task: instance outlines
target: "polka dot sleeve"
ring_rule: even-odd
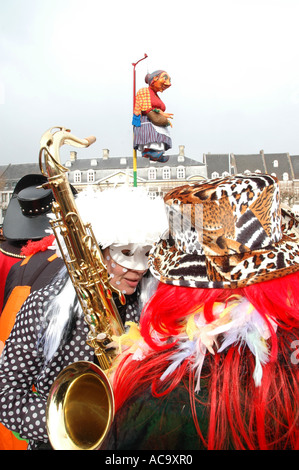
[[[22,438],[29,440],[29,449],[35,448],[42,442],[48,442],[48,437],[46,429],[46,404],[50,389],[58,374],[68,365],[77,361],[94,361],[94,350],[86,342],[89,329],[85,321],[81,309],[74,307],[73,301],[68,303],[72,307],[63,339],[58,344],[57,349],[45,365],[44,352],[42,339],[49,323],[57,313],[51,308],[53,299],[57,297],[61,289],[61,281],[53,281],[53,283],[30,295],[17,316],[14,327],[5,345],[0,361],[0,421],[9,429],[19,433]],[[127,307],[126,319],[134,320],[137,314],[135,304],[130,303]],[[60,308],[65,308],[64,303]]]
[[[16,322],[9,338],[6,342],[5,347],[0,360],[0,421],[8,428],[19,433],[22,438],[47,441],[46,422],[45,416],[46,402],[46,397],[39,393],[34,393],[32,388],[39,372],[43,366],[43,356],[37,348],[37,340],[36,333],[40,327],[36,323],[33,307],[35,298],[30,296],[25,303],[17,316]]]

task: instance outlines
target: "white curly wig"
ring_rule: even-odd
[[[162,237],[163,233],[168,230],[168,222],[164,202],[161,197],[152,199],[146,190],[140,187],[134,187],[125,186],[101,191],[95,191],[91,188],[81,191],[75,198],[75,202],[80,216],[84,224],[90,223],[98,243],[102,249],[112,245],[127,245],[131,243],[142,245],[152,245]],[[53,218],[52,214],[48,217]]]

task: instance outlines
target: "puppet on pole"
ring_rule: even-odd
[[[140,89],[137,93],[135,100],[133,119],[134,145],[134,151],[139,150],[144,158],[148,158],[153,161],[166,162],[170,158],[164,154],[172,145],[169,129],[173,115],[165,112],[166,106],[158,95],[171,86],[171,80],[169,74],[163,70],[158,70],[145,76],[145,81],[149,86]]]

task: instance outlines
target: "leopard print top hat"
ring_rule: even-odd
[[[290,211],[280,207],[279,183],[275,177],[269,175],[252,174],[250,175],[240,175],[204,181],[190,185],[179,187],[167,193],[164,200],[168,209],[169,230],[167,235],[156,244],[150,253],[149,262],[151,272],[160,282],[181,286],[207,288],[235,288],[269,280],[289,274],[299,269],[299,222]]]

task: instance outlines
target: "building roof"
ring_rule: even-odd
[[[223,173],[230,173],[230,159],[229,154],[204,154],[204,163],[206,166],[207,177],[208,179],[212,178],[214,173],[219,173],[217,174],[222,177]]]
[[[294,175],[294,179],[299,179],[299,155],[291,155],[290,157],[292,165]]]
[[[232,154],[232,164],[235,169],[235,173],[245,173],[246,171],[273,174],[280,180],[284,180],[284,174],[287,173],[289,179],[293,179],[293,172],[294,164],[299,166],[298,157],[294,156],[292,157],[287,153],[278,153],[264,154],[262,150],[259,154],[254,154],[240,155]]]
[[[266,171],[263,158],[261,154],[252,154],[240,155],[232,154],[232,164],[234,167],[236,174],[244,173],[247,171],[254,172],[258,172],[265,173]]]
[[[41,174],[40,169],[38,163],[26,163],[22,164],[9,164],[5,166],[0,166],[0,178],[3,178],[5,181],[5,186],[7,190],[13,189],[18,181],[24,176],[28,174]]]
[[[266,173],[273,174],[280,180],[283,180],[283,174],[287,172],[289,180],[293,178],[293,175],[290,161],[289,154],[285,153],[279,153],[275,154],[264,154],[265,163],[266,169]]]
[[[69,160],[64,164],[72,171],[76,170],[85,171],[89,169],[98,170],[118,170],[130,168],[131,170],[133,167],[133,157],[112,157],[106,158],[100,157],[96,158]],[[169,155],[169,159],[167,163],[153,162],[146,158],[137,156],[137,167],[139,168],[162,167],[166,165],[172,167],[176,167],[181,164],[185,166],[204,166],[204,163],[197,161],[185,156],[177,155]]]

